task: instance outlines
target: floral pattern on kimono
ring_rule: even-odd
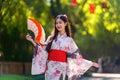
[[[76,58],[72,58],[68,57],[67,60],[67,62],[62,62],[49,60],[47,61],[47,65],[46,65],[47,67],[45,73],[45,80],[65,80],[66,73],[68,76],[68,78],[72,78],[74,76],[80,76],[84,74],[92,65],[93,64],[92,62],[88,60],[82,59],[79,58],[80,55],[78,51],[77,52],[75,51],[79,49],[78,48],[73,39],[72,38],[67,36],[66,33],[62,35],[58,34],[58,35],[56,40],[53,40],[52,44],[51,49],[62,50],[66,52],[68,54],[75,54],[76,56]],[[41,48],[43,47],[38,47],[38,50],[41,51],[46,54],[46,51],[42,51],[46,49]],[[43,63],[45,63],[44,60]],[[49,41],[48,39],[47,41]]]
[[[45,73],[46,67],[46,62],[48,57],[48,53],[40,46],[38,45],[34,47],[33,50],[33,56],[32,60],[31,73],[32,75],[36,75]]]
[[[69,49],[68,53],[75,54],[76,54],[76,58],[75,59],[73,58],[69,58],[68,56],[67,61],[68,65],[67,66],[67,74],[69,78],[71,78],[75,76],[79,76],[79,77],[85,73],[93,64],[93,62],[88,60],[84,59],[81,58],[81,53],[80,55],[79,51],[76,51],[78,48],[73,39],[71,38],[69,38],[69,43],[68,44],[70,49]],[[74,80],[73,78],[72,80]]]

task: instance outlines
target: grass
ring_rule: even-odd
[[[9,74],[2,74],[4,75],[0,75],[0,80],[44,80],[44,75],[38,75],[34,76],[28,75],[21,75]]]

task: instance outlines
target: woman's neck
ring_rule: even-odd
[[[61,35],[63,35],[65,32],[65,30],[63,30],[58,33]]]
[[[60,35],[62,35],[66,32],[65,31],[63,32],[59,32]]]

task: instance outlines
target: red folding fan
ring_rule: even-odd
[[[27,26],[28,30],[33,32],[34,35],[34,39],[37,43],[42,44],[44,43],[45,39],[45,32],[41,24],[37,21],[31,18],[28,18],[27,21]]]

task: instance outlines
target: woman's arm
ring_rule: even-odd
[[[68,57],[73,58],[80,59],[84,59],[77,46],[73,39],[71,37],[70,45],[70,49],[72,53],[73,54],[68,54]],[[93,64],[91,65],[97,68],[99,67],[98,63],[92,61]],[[73,53],[73,51],[74,51],[74,52]]]

